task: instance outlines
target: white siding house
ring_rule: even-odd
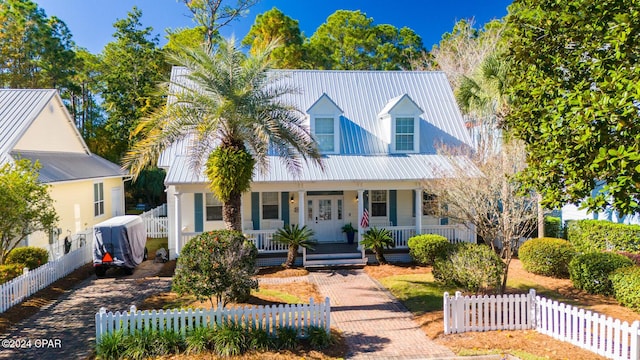
[[[242,216],[245,233],[255,240],[259,250],[266,252],[275,249],[267,247],[270,236],[277,228],[289,223],[309,226],[314,230],[318,243],[336,243],[347,242],[340,228],[350,222],[363,233],[360,221],[366,208],[370,216],[370,224],[392,228],[398,244],[406,247],[406,238],[417,233],[438,232],[460,241],[475,241],[475,235],[463,226],[449,223],[447,219],[434,216],[430,211],[435,200],[429,193],[430,180],[445,177],[450,166],[447,158],[436,153],[439,145],[472,147],[471,140],[444,72],[376,71],[332,71],[286,70],[277,72],[283,80],[301,91],[284,99],[305,113],[305,119],[323,154],[324,170],[307,163],[297,175],[290,173],[275,155],[269,158],[269,171],[265,174],[255,174],[250,191],[242,196]],[[188,161],[188,145],[176,143],[162,155],[158,165],[167,171],[166,182],[170,223],[169,247],[171,256],[175,258],[186,240],[197,233],[222,228],[221,205],[207,190],[207,180],[203,172],[191,170]],[[172,82],[184,83],[185,68],[175,67],[172,72]]]

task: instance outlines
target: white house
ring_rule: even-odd
[[[119,166],[91,153],[82,138],[56,90],[46,89],[0,89],[0,164],[10,163],[19,158],[27,158],[33,162],[38,161],[42,167],[39,174],[39,181],[51,185],[50,192],[60,222],[50,233],[33,233],[22,245],[38,246],[48,249],[52,257],[58,257],[64,253],[64,239],[70,240],[73,249],[83,242],[82,235],[95,224],[114,216],[124,214],[124,181],[126,174]]]
[[[305,119],[319,145],[326,168],[324,172],[314,165],[306,164],[298,176],[289,173],[276,156],[269,159],[270,169],[265,175],[255,174],[250,191],[242,196],[242,214],[244,231],[256,244],[262,253],[283,251],[269,240],[277,228],[289,223],[310,226],[320,244],[346,243],[346,239],[340,228],[350,222],[362,232],[361,220],[366,209],[370,217],[370,225],[384,226],[392,230],[398,246],[406,248],[407,239],[417,233],[439,233],[457,241],[475,241],[475,235],[460,224],[450,224],[447,219],[434,216],[432,210],[437,199],[429,193],[430,180],[442,176],[449,167],[448,159],[435,151],[441,145],[470,147],[472,143],[446,77],[442,72],[396,71],[334,71],[284,70],[282,80],[299,89],[299,93],[288,96],[286,100],[305,113]],[[171,257],[175,257],[188,239],[198,233],[223,227],[221,204],[207,189],[207,180],[205,174],[190,169],[188,161],[188,145],[175,144],[160,157],[158,165],[168,171],[165,183],[167,189],[170,226],[169,244]],[[173,67],[172,82],[185,83],[186,68]]]

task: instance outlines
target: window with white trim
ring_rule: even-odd
[[[104,215],[104,187],[103,183],[99,182],[101,183],[94,183],[94,216],[99,216]]]
[[[262,220],[268,220],[279,219],[279,211],[278,192],[262,192]]]
[[[387,190],[371,190],[371,217],[387,217]]]
[[[396,117],[395,120],[395,151],[415,151],[414,145],[415,129],[415,119],[412,117]]]
[[[222,212],[223,205],[221,201],[212,193],[206,193],[205,199],[205,203],[206,221],[219,221],[223,219]]]
[[[314,131],[316,140],[320,151],[326,153],[331,153],[336,151],[335,146],[335,119],[330,117],[316,117],[315,120],[315,127]]]

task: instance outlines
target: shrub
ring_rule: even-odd
[[[552,216],[544,216],[544,237],[551,238],[564,238],[564,227],[563,229],[561,218]]]
[[[613,293],[617,301],[624,306],[630,308],[635,311],[640,311],[640,266],[631,266],[619,269],[610,274],[609,279],[612,283]]]
[[[188,332],[185,337],[185,342],[186,348],[185,350],[187,354],[198,354],[208,350],[213,350],[213,334],[215,331],[215,329],[208,327],[197,327]]]
[[[379,264],[386,264],[387,262],[384,256],[384,249],[394,247],[395,243],[390,230],[382,228],[372,227],[363,236],[361,243],[366,249],[370,249],[374,252],[376,259]]]
[[[7,282],[23,274],[24,265],[20,264],[6,264],[4,265],[0,265],[0,284]]]
[[[144,329],[144,330],[136,332],[132,334],[126,335],[124,340],[126,349],[121,355],[123,358],[135,360],[143,360],[153,356],[160,355],[162,354],[156,354],[156,332],[149,329]]]
[[[47,250],[39,247],[25,246],[27,247],[19,247],[12,250],[8,255],[5,261],[5,264],[21,264],[31,270],[36,268],[47,263],[48,262],[49,254]]]
[[[412,237],[408,240],[409,253],[415,262],[426,265],[433,265],[436,259],[441,258],[446,258],[452,247],[447,238],[436,234],[425,234]]]
[[[213,333],[213,345],[215,353],[220,356],[226,357],[239,355],[243,353],[247,350],[248,339],[244,328],[240,325],[231,322],[218,327]]]
[[[538,238],[528,240],[519,248],[518,257],[522,261],[523,267],[526,271],[536,274],[561,278],[567,278],[569,274],[568,264],[575,255],[575,251],[570,243],[564,239],[552,238]]]
[[[187,294],[195,295],[200,301],[209,300],[213,303],[214,296],[222,305],[230,301],[244,301],[249,298],[251,289],[257,289],[258,285],[257,280],[252,278],[256,271],[257,248],[238,231],[219,230],[204,233],[192,239],[184,246],[178,260],[173,281],[173,290],[180,295]]]
[[[279,349],[284,350],[291,350],[295,348],[298,343],[297,334],[297,330],[292,327],[281,327],[277,329],[277,344]]]
[[[630,225],[614,223],[603,220],[582,220],[568,222],[567,229],[567,238],[578,252],[586,253],[591,252],[595,252],[608,250],[613,251],[640,252],[640,225]]]
[[[120,330],[102,335],[99,340],[96,347],[96,353],[98,357],[105,360],[120,359],[123,355],[125,353],[127,344],[123,330]]]
[[[326,333],[328,332],[322,327],[316,326],[310,326],[307,330],[308,337],[309,343],[313,349],[321,350],[326,348],[333,344],[333,339],[330,333]]]
[[[253,327],[247,336],[249,337],[248,344],[250,350],[263,351],[267,351],[272,350],[276,348],[276,340],[268,334],[266,330],[261,328]]]
[[[637,266],[640,266],[640,253],[619,252],[618,252],[618,254],[622,255],[628,258],[634,262]]]
[[[468,291],[476,293],[481,292],[485,293],[492,289],[499,290],[501,286],[501,280],[505,266],[503,262],[495,252],[489,246],[467,243],[456,245],[450,256],[446,259],[440,259],[436,260],[433,268],[433,275],[436,280],[445,284],[459,286]]]
[[[589,253],[576,255],[570,263],[569,268],[570,278],[575,288],[582,289],[591,294],[596,294],[609,295],[613,293],[612,284],[609,278],[610,273],[618,269],[634,265],[631,260],[619,254],[608,252],[601,252],[597,253]]]

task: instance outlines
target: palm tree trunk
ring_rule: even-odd
[[[387,264],[386,258],[384,257],[383,250],[382,248],[376,248],[374,250],[377,262],[382,265],[385,264]]]
[[[290,245],[288,249],[287,259],[285,265],[286,269],[287,268],[293,267],[294,264],[297,256],[298,250],[298,246],[294,245]]]
[[[233,230],[242,231],[241,214],[241,193],[233,193],[228,201],[223,203],[223,219],[225,226],[227,230]]]

